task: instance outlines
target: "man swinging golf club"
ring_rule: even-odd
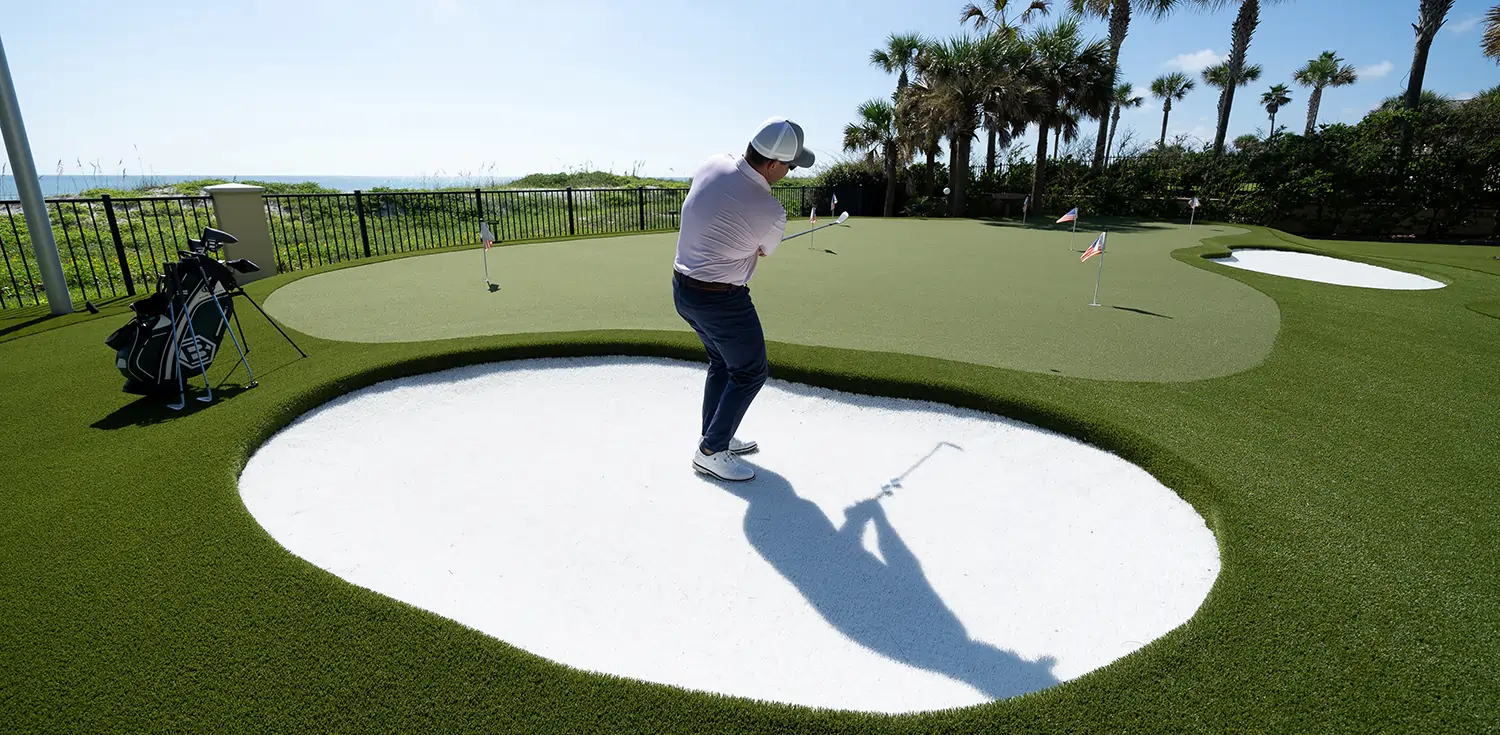
[[[741,157],[725,154],[710,158],[695,173],[681,212],[681,224],[674,264],[673,294],[677,311],[699,336],[710,357],[702,410],[701,439],[692,461],[695,470],[727,481],[752,480],[755,472],[736,455],[756,450],[757,444],[733,437],[746,412],[769,375],[762,327],[747,286],[759,259],[775,252],[788,222],[783,205],[772,196],[770,188],[795,168],[812,166],[816,156],[803,146],[803,128],[784,118],[772,118],[763,123]]]

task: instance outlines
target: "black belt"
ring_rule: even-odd
[[[674,270],[674,277],[683,285],[703,290],[726,292],[745,288],[745,286],[727,283],[702,281],[693,278]]]

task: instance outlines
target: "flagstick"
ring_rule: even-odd
[[[487,285],[491,285],[490,278],[488,274],[487,261],[488,247],[483,248],[483,255],[484,267],[485,281]]]
[[[1102,266],[1105,253],[1101,250],[1099,254],[1100,262],[1097,275],[1096,276],[1096,288],[1093,301],[1090,305],[1093,306],[1100,306],[1097,300],[1100,280],[1102,279]]]
[[[1076,250],[1076,228],[1077,218],[1075,217],[1072,222],[1072,235],[1070,239],[1070,247]]]
[[[1194,228],[1193,227],[1193,223],[1195,218],[1196,208],[1190,208],[1190,229]]]

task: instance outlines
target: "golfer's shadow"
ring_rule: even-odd
[[[756,480],[746,483],[713,483],[748,502],[743,528],[750,545],[796,588],[829,624],[848,638],[892,660],[941,674],[965,683],[996,700],[1055,686],[1060,681],[1053,675],[1054,657],[1028,662],[1015,653],[970,638],[963,625],[932,588],[917,559],[888,520],[878,499],[865,500],[846,509],[842,526],[836,527],[816,504],[798,496],[785,477],[758,467]],[[865,550],[860,539],[867,524],[875,525],[880,558]]]

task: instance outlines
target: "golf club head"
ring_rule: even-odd
[[[849,217],[849,213],[845,210],[837,219],[835,224],[843,224]]]

